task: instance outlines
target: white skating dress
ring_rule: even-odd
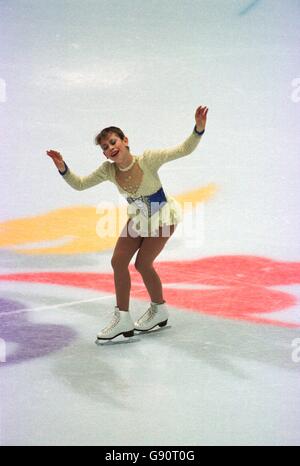
[[[166,194],[163,189],[158,173],[159,168],[164,164],[168,162],[188,155],[194,151],[199,143],[201,136],[194,130],[182,144],[170,148],[145,150],[141,156],[133,155],[135,163],[131,171],[134,185],[135,174],[141,181],[131,192],[127,182],[126,186],[119,178],[119,173],[125,173],[118,170],[115,162],[106,161],[88,176],[81,177],[73,173],[67,165],[64,171],[60,173],[65,181],[72,187],[77,190],[84,190],[96,185],[105,181],[110,181],[116,185],[121,195],[125,197],[128,203],[127,212],[128,216],[132,221],[132,227],[139,236],[154,236],[160,226],[178,224],[182,219],[182,211],[181,206],[174,197]]]

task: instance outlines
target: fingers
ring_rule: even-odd
[[[46,152],[48,153],[47,154],[51,156],[53,155],[56,156],[54,155],[58,156],[62,156],[61,155],[58,151],[50,150]]]
[[[61,161],[62,159],[62,158],[61,154],[57,151],[52,150],[48,150],[47,152],[46,150],[47,155],[51,157],[53,160],[57,160]]]
[[[208,107],[207,106],[203,106],[202,108],[201,106],[201,112],[202,114],[207,113],[208,109]]]
[[[208,111],[208,107],[206,106],[199,106],[196,111],[196,115],[206,115]]]

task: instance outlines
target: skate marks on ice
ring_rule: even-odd
[[[95,321],[85,321],[82,338],[77,340],[62,351],[52,367],[53,373],[69,389],[85,397],[98,401],[103,405],[114,406],[126,411],[131,409],[130,393],[137,382],[142,386],[159,376],[161,365],[167,363],[169,372],[172,377],[178,372],[178,363],[184,368],[186,363],[196,365],[199,374],[209,368],[222,377],[226,374],[238,380],[252,380],[255,375],[256,368],[283,369],[293,374],[300,369],[291,360],[291,342],[297,334],[298,330],[266,325],[251,324],[192,313],[171,309],[172,328],[159,329],[143,333],[139,332],[138,336],[118,342],[105,342],[98,347],[89,339],[95,328]],[[132,338],[134,343],[140,343],[133,345],[129,343]],[[141,370],[147,366],[147,371]]]
[[[238,14],[239,16],[243,16],[249,13],[249,12],[257,7],[260,2],[261,4],[261,0],[253,0],[250,4],[246,5]]]
[[[171,319],[175,330],[164,334],[157,330],[151,331],[151,335],[162,335],[160,342],[165,346],[174,344],[186,351],[190,348],[191,353],[197,357],[208,356],[214,365],[219,362],[224,371],[223,357],[228,363],[237,356],[236,348],[239,348],[240,357],[247,360],[249,356],[255,360],[281,367],[290,361],[290,345],[292,340],[297,337],[299,326],[295,318],[291,322],[298,300],[295,294],[280,290],[277,286],[289,286],[288,291],[300,283],[300,263],[281,261],[261,257],[243,256],[215,256],[195,260],[183,261],[175,263],[158,262],[157,267],[165,285],[166,298],[169,305],[180,311],[179,316],[176,310]],[[73,319],[65,329],[58,325],[46,328],[47,322],[40,324],[28,323],[29,314],[14,312],[24,308],[25,296],[12,307],[2,302],[1,324],[10,339],[17,336],[25,345],[25,351],[19,351],[17,359],[32,358],[58,350],[70,340],[78,338],[71,329],[74,325]],[[43,272],[0,275],[0,280],[28,284],[35,290],[34,282],[51,285],[56,289],[55,285],[75,287],[79,290],[84,289],[109,293],[113,292],[112,274],[105,273]],[[97,315],[101,308],[90,305],[79,313],[83,319],[83,328],[75,327],[81,332],[85,328],[87,315],[91,317],[91,326],[87,340],[94,347],[95,334],[99,324]],[[148,300],[145,289],[137,286],[139,275],[132,269],[132,296],[140,301]],[[152,339],[139,332],[140,337],[146,342]],[[202,321],[210,335],[202,331]],[[220,331],[226,328],[230,329],[229,335]],[[40,329],[43,338],[37,338]],[[116,345],[125,349],[124,343]],[[244,336],[241,341],[239,328]],[[38,344],[44,348],[39,351]],[[219,347],[226,343],[221,351]],[[209,321],[214,323],[207,327]],[[33,350],[37,344],[36,354]],[[289,318],[285,322],[285,314]],[[189,322],[194,323],[192,329]],[[180,283],[173,284],[178,281],[180,276]],[[6,335],[0,335],[4,340]],[[254,344],[249,346],[249,340]],[[266,314],[271,315],[267,320]]]
[[[187,353],[189,358],[191,357],[198,360],[200,364],[204,364],[243,380],[248,378],[248,367],[265,365],[274,369],[283,369],[294,373],[300,369],[292,360],[291,342],[295,339],[299,331],[298,329],[256,324],[217,318],[213,316],[202,316],[195,314],[189,315],[189,319],[182,320],[179,324],[174,325],[174,332],[172,332],[172,339],[177,350],[183,354]],[[160,339],[160,344],[171,345],[170,338]]]
[[[97,254],[94,253],[61,255],[57,254],[45,254],[33,255],[17,253],[7,249],[2,249],[0,252],[0,258],[1,270],[14,271],[38,269],[45,270],[45,263],[48,271],[60,269],[64,270],[69,269],[80,270],[81,268],[92,267],[99,268],[99,262],[103,254],[100,252]]]

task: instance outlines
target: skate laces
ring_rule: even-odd
[[[115,311],[111,322],[102,330],[102,334],[103,332],[104,334],[108,333],[119,323],[120,319],[120,315],[118,311]]]
[[[149,308],[143,316],[139,319],[138,323],[144,323],[149,321],[154,317],[157,312],[157,308],[156,306],[151,304]]]

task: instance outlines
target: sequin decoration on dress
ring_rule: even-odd
[[[166,196],[162,187],[158,191],[150,195],[143,195],[136,198],[129,196],[127,200],[129,204],[134,204],[140,211],[145,217],[149,218],[161,208],[164,206],[167,201]]]
[[[127,212],[132,221],[132,228],[141,236],[157,236],[157,234],[159,227],[174,225],[179,223],[182,219],[182,212],[181,205],[173,197],[165,195],[162,187],[156,192],[149,196],[141,196],[137,198],[127,197],[129,204]]]

